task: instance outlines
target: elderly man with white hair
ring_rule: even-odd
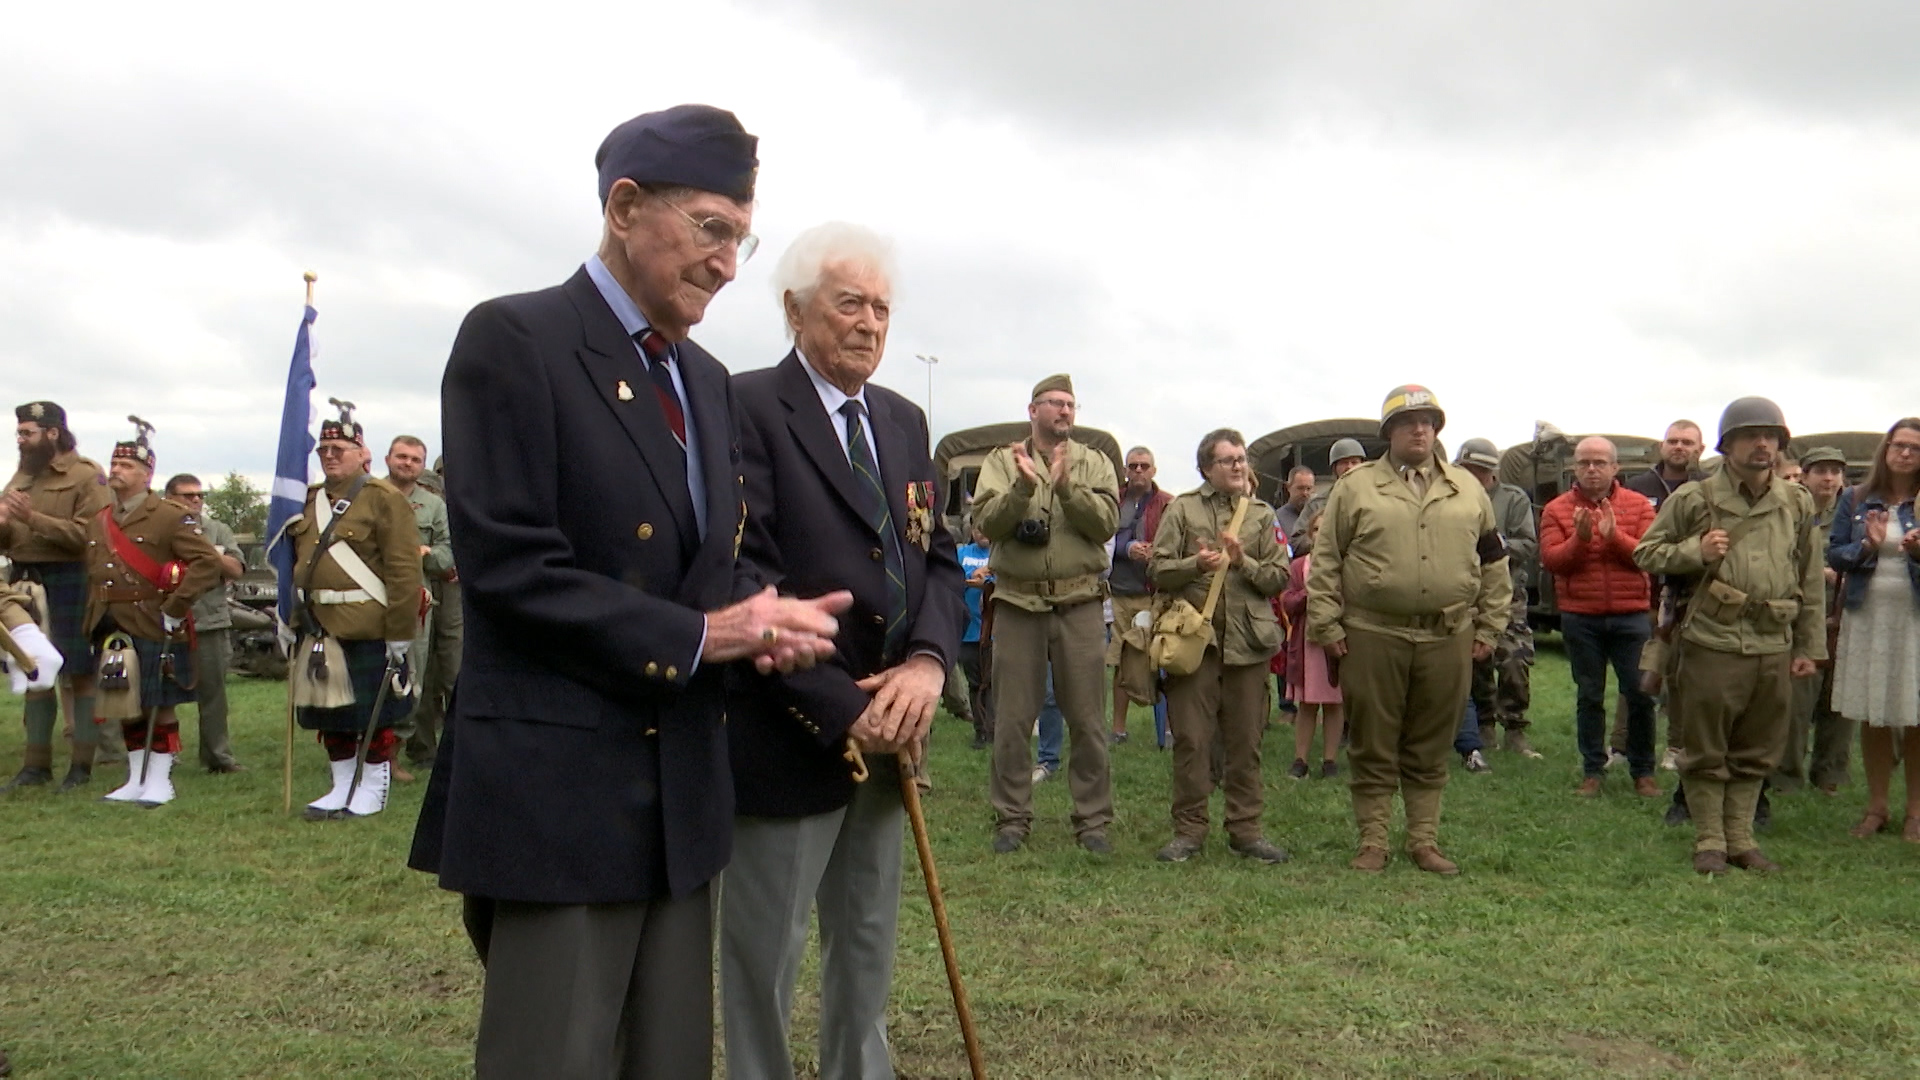
[[[841,618],[834,657],[805,672],[759,675],[740,667],[730,685],[727,729],[737,803],[733,859],[722,880],[720,976],[727,1070],[734,1080],[791,1079],[790,1011],[812,911],[818,911],[821,946],[819,1075],[870,1080],[893,1077],[885,1029],[900,888],[904,813],[896,754],[917,755],[966,625],[964,582],[953,541],[935,517],[936,480],[926,416],[905,397],[868,382],[883,358],[891,315],[893,260],[887,241],[861,226],[830,222],[799,235],[776,268],[774,284],[794,346],[779,365],[734,376],[746,507],[739,559],[784,595],[806,598],[848,590],[854,604]],[[872,777],[857,785],[842,754],[850,740],[862,750]]]

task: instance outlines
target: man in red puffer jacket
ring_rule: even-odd
[[[1584,776],[1578,793],[1586,798],[1599,794],[1608,754],[1603,706],[1607,667],[1611,663],[1628,711],[1628,759],[1637,795],[1656,798],[1660,793],[1654,779],[1654,703],[1641,687],[1639,669],[1640,651],[1650,635],[1649,578],[1633,561],[1633,550],[1656,517],[1652,501],[1617,482],[1617,450],[1609,440],[1598,436],[1584,439],[1575,447],[1575,486],[1543,507],[1540,531],[1540,556],[1543,567],[1554,575],[1562,632],[1576,688],[1576,725]]]

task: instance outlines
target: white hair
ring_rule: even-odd
[[[808,229],[795,238],[783,254],[773,272],[772,283],[774,294],[784,313],[785,297],[789,292],[803,304],[818,287],[828,266],[843,262],[851,262],[878,272],[892,285],[897,274],[892,241],[873,230],[861,225],[838,221],[831,221]]]

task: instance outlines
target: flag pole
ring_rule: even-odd
[[[292,796],[293,754],[295,727],[294,683],[296,675],[294,668],[294,649],[288,645],[288,661],[286,703],[286,719],[283,761],[283,813],[291,813]],[[317,274],[311,271],[302,273],[305,284],[305,306],[312,309]]]

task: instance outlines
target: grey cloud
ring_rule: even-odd
[[[1722,106],[1749,106],[1818,118],[1833,116],[1914,126],[1920,119],[1920,68],[1912,63],[1913,42],[1920,39],[1920,7],[1897,0],[1871,0],[1815,5],[1789,0],[1595,0],[1540,5],[1471,0],[1423,3],[1327,0],[1281,4],[1244,0],[1028,2],[1021,0],[949,0],[912,4],[873,0],[755,0],[762,9],[849,42],[849,51],[949,117],[1002,113],[1083,140],[1190,135],[1387,133],[1407,139],[1429,134],[1534,139],[1641,136]]]

